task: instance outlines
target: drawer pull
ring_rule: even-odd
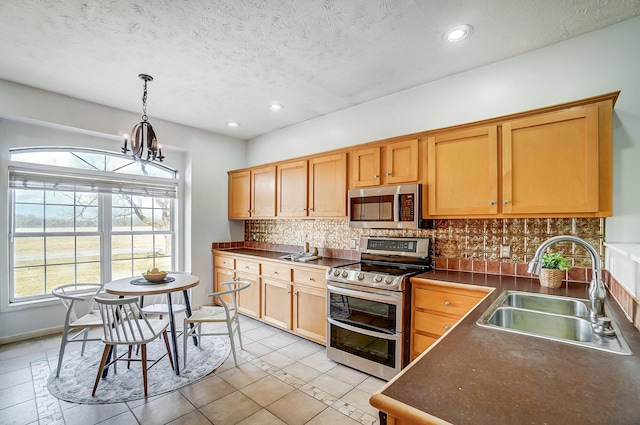
[[[451,305],[450,301],[445,301],[444,305],[446,306],[450,306]]]
[[[315,281],[315,279],[311,277],[310,276],[309,281],[313,281],[311,282]]]
[[[444,330],[449,330],[450,328],[451,327],[447,325],[443,327],[446,329]]]
[[[278,274],[277,270],[276,272],[275,270],[273,273],[274,276],[277,276]]]

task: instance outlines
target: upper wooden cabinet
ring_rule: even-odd
[[[315,157],[309,160],[309,188],[308,217],[341,217],[346,216],[347,192],[347,158],[346,153],[337,153],[328,155]]]
[[[504,120],[493,125],[439,133],[428,138],[427,146],[428,178],[428,216],[456,218],[468,216],[501,217],[599,217],[611,215],[612,181],[612,99],[548,112],[533,113],[510,120]]]
[[[507,122],[502,125],[502,186],[503,190],[502,209],[504,214],[535,213],[574,213],[597,212],[599,206],[598,108],[595,104]]]
[[[298,160],[277,165],[277,216],[282,217],[306,217],[308,213],[308,160]]]
[[[255,218],[270,218],[275,216],[276,202],[276,166],[268,166],[244,171],[233,171],[228,173],[228,217],[232,219]]]
[[[460,131],[454,131],[430,137],[427,142],[428,174],[428,205],[429,215],[497,214],[498,210],[498,149],[497,126],[488,126]]]
[[[251,182],[251,176],[250,171],[232,171],[228,173],[228,218],[235,219],[249,218],[251,210],[251,192],[250,188]]]
[[[413,182],[418,180],[419,153],[417,139],[395,142],[384,145],[355,149],[351,153],[351,170],[353,178],[352,187],[364,187],[391,184]]]

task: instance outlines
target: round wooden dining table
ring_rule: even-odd
[[[167,300],[169,312],[170,329],[172,336],[173,353],[175,361],[175,371],[176,375],[180,374],[177,343],[176,328],[171,299],[171,293],[182,291],[184,296],[187,315],[191,316],[191,308],[188,293],[188,289],[192,288],[198,285],[200,281],[198,277],[190,274],[176,273],[168,273],[167,276],[176,279],[171,282],[163,283],[147,282],[136,284],[131,282],[141,282],[142,277],[131,277],[123,278],[106,283],[103,289],[108,293],[121,296],[138,296],[142,297],[160,294],[167,294]]]

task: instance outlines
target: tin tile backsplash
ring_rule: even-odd
[[[558,235],[573,235],[584,239],[593,245],[602,257],[604,250],[604,218],[599,218],[520,218],[516,219],[435,219],[433,229],[405,230],[354,229],[349,227],[347,220],[254,220],[245,222],[245,242],[255,242],[257,247],[263,244],[270,245],[302,246],[306,237],[310,245],[326,252],[343,252],[356,251],[351,248],[353,240],[358,240],[360,236],[407,236],[431,238],[434,251],[437,268],[459,269],[460,263],[477,265],[484,260],[487,270],[495,270],[499,263],[527,263],[532,257],[537,247],[547,238]],[[560,252],[571,260],[573,267],[586,268],[591,266],[587,252],[581,248],[569,243],[554,245],[553,252]],[[510,257],[502,258],[503,251],[508,251]],[[510,269],[506,265],[502,269]]]

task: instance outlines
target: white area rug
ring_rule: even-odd
[[[102,343],[87,346],[84,356],[80,356],[80,352],[69,353],[65,355],[60,376],[56,379],[54,370],[48,380],[47,386],[53,396],[70,402],[91,404],[124,402],[144,398],[141,362],[132,362],[129,370],[126,362],[121,361],[117,362],[117,373],[113,373],[113,366],[109,367],[108,377],[99,381],[95,397],[91,395],[103,348]],[[230,353],[229,339],[225,337],[202,337],[202,347],[195,347],[191,338],[188,347],[188,360],[187,367],[183,369],[182,342],[180,337],[178,344],[180,359],[180,377],[171,368],[168,356],[162,359],[148,371],[148,397],[154,396],[175,390],[202,378],[216,369],[227,359]],[[159,339],[147,345],[148,359],[156,359],[167,352],[163,340]],[[119,355],[125,352],[127,346],[119,346],[118,351]]]

